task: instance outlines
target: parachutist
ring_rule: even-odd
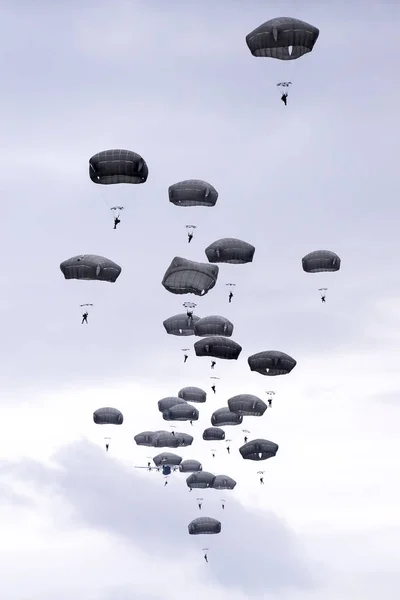
[[[202,505],[201,501],[199,504],[198,502],[198,507],[200,511],[202,507]]]
[[[192,241],[193,237],[194,234],[190,232],[188,234],[188,243],[190,243]]]
[[[229,455],[230,453],[230,446],[226,446],[228,447],[226,448]]]
[[[164,488],[167,484],[168,486],[168,480],[166,480],[164,484]]]
[[[246,435],[244,438],[244,443],[247,443],[248,439]]]
[[[282,94],[281,99],[284,103],[286,107],[287,104],[287,101],[288,93],[286,93],[286,92]]]
[[[184,362],[185,364],[188,358],[188,356],[186,353],[184,356]]]
[[[230,291],[229,295],[228,299],[229,297],[229,303],[231,303],[233,297],[233,293],[231,292]]]
[[[108,452],[109,448],[109,443],[106,443],[105,446],[106,451]]]
[[[215,458],[215,453],[212,453],[212,457]]]
[[[114,218],[114,225],[113,229],[115,230],[117,227],[117,226],[121,221],[118,216]]]
[[[225,510],[225,505],[223,502],[222,505],[221,504],[223,510]]]
[[[264,485],[264,478],[262,475],[260,478],[260,484]]]
[[[151,462],[148,462],[147,465],[148,469],[151,469]]]
[[[190,425],[194,426],[193,425],[193,421],[191,420],[190,420]]]
[[[211,369],[215,369],[214,368],[216,364],[216,361],[211,361]]]
[[[211,388],[215,395],[216,391],[216,386],[214,385],[212,385]]]
[[[208,563],[208,558],[207,554],[204,554],[204,558],[207,563]]]
[[[82,320],[81,324],[86,323],[88,324],[88,313],[86,310],[82,315]]]
[[[322,303],[325,303],[326,301],[326,296],[324,295],[322,295],[321,298]]]

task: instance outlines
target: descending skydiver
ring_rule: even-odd
[[[192,322],[193,312],[193,310],[187,310],[188,326],[190,327]]]
[[[282,94],[281,99],[284,103],[286,107],[287,106],[287,102],[288,92],[287,94],[286,92]]]
[[[215,395],[216,391],[216,386],[214,385],[212,385],[211,388]]]
[[[109,443],[106,443],[105,446],[106,451],[108,452],[109,448]]]
[[[323,295],[321,295],[321,299],[322,303],[325,303],[326,302],[326,298],[325,294]]]
[[[247,443],[248,439],[247,436],[244,436],[244,443]]]
[[[268,398],[268,404],[270,408],[272,405],[272,398]]]
[[[223,510],[225,510],[225,502],[223,501],[221,501],[221,505]]]
[[[191,423],[189,424],[193,426],[193,420],[188,421]]]
[[[198,505],[199,510],[201,510],[202,506],[202,502],[199,502]]]
[[[215,454],[216,453],[212,452],[212,457],[215,458]]]
[[[215,369],[214,368],[216,364],[216,361],[211,361],[211,369]]]
[[[206,552],[204,555],[205,562],[206,561],[208,564],[208,557]]]
[[[229,294],[229,298],[228,296],[229,300],[229,302],[230,304],[233,297],[233,294],[230,290]]]
[[[264,477],[262,476],[260,476],[260,484],[264,485]]]
[[[193,232],[188,232],[188,243],[190,243],[192,241],[193,237],[194,233],[193,235]]]
[[[230,454],[230,446],[228,446],[226,447],[228,454]]]
[[[121,221],[119,218],[119,216],[116,216],[114,219],[114,225],[113,229],[115,230],[116,229],[118,225]]]
[[[188,356],[186,353],[184,356],[184,362],[185,364],[188,358]]]
[[[82,315],[82,320],[81,324],[86,323],[88,324],[88,313],[86,310]]]
[[[167,485],[168,485],[168,480],[165,480],[164,487]]]
[[[151,469],[151,462],[148,462],[147,465],[147,467],[150,471]]]

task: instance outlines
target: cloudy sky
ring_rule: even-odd
[[[399,5],[391,1],[311,2],[112,0],[54,3],[3,0],[0,27],[2,45],[1,142],[3,231],[0,457],[0,568],[2,589],[7,600],[170,600],[187,596],[212,600],[311,600],[398,599],[400,592],[398,549],[400,544],[399,423],[400,414],[398,360],[400,286],[395,266],[399,253],[398,105]],[[257,466],[243,461],[237,450],[243,439],[241,428],[230,431],[232,455],[221,445],[214,460],[208,445],[198,440],[181,455],[202,460],[204,469],[233,476],[238,483],[222,514],[219,492],[204,494],[203,513],[222,520],[222,534],[203,541],[187,535],[187,523],[199,515],[195,494],[189,495],[183,476],[175,473],[165,489],[162,475],[133,469],[146,463],[149,450],[136,447],[132,437],[141,430],[164,428],[156,401],[190,384],[211,390],[209,360],[191,357],[183,366],[181,348],[194,342],[167,336],[161,321],[181,311],[184,298],[167,293],[160,281],[174,255],[205,261],[204,247],[220,237],[239,237],[255,245],[254,263],[242,266],[222,265],[217,286],[196,306],[196,315],[221,314],[235,322],[234,339],[244,347],[240,360],[217,365],[218,391],[202,409],[199,424],[179,427],[200,438],[213,410],[224,405],[231,395],[276,390],[274,405],[262,419],[245,421],[253,437],[265,437],[281,445],[277,457],[264,464],[266,486],[258,485]],[[268,19],[283,15],[300,18],[317,26],[321,33],[313,53],[289,63],[251,57],[244,35]],[[88,160],[96,152],[111,148],[130,148],[145,157],[151,175],[143,186],[95,186],[88,177]],[[81,252],[105,255],[123,267],[116,285],[63,280],[59,262]],[[189,178],[205,179],[221,194],[214,209],[179,209],[168,202],[168,185]],[[270,379],[249,371],[248,355],[272,348],[293,355],[299,364],[289,376]],[[321,248],[335,251],[343,258],[340,273],[314,276],[302,272],[301,257]],[[104,453],[104,430],[92,423],[93,409],[112,405],[124,412],[125,424],[112,433],[110,453]],[[293,81],[287,108],[280,102],[277,81]],[[114,232],[109,205],[125,205],[121,226]],[[89,326],[80,326],[80,303],[93,302]],[[187,245],[185,224],[198,225],[192,245]],[[227,304],[227,282],[236,282],[234,302]],[[326,305],[320,303],[318,287],[329,287]],[[202,546],[209,546],[209,565],[202,560]]]

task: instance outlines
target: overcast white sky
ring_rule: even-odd
[[[6,600],[170,600],[187,596],[212,600],[354,600],[399,599],[400,593],[399,377],[399,212],[398,143],[400,89],[398,78],[400,4],[393,1],[311,2],[113,0],[54,3],[3,0],[0,25],[2,88],[1,98],[2,300],[0,451],[0,581]],[[196,426],[180,426],[198,439],[180,454],[201,460],[204,469],[233,476],[238,483],[234,492],[204,494],[203,513],[222,520],[222,534],[205,541],[187,535],[187,523],[199,515],[195,493],[189,496],[184,476],[175,473],[164,490],[162,476],[135,470],[152,451],[136,447],[132,436],[143,430],[168,428],[157,410],[157,401],[190,384],[210,390],[209,360],[192,357],[183,366],[181,348],[192,346],[195,337],[182,340],[166,334],[161,321],[182,311],[181,302],[196,298],[173,296],[160,285],[163,274],[175,255],[205,262],[204,247],[220,237],[239,237],[257,247],[252,265],[221,266],[218,284],[196,307],[196,315],[221,314],[234,321],[234,339],[244,347],[240,360],[218,364],[218,395],[209,397]],[[247,419],[242,426],[281,445],[277,457],[260,465],[243,462],[237,450],[242,441],[241,427],[230,431],[232,455],[221,445],[214,460],[201,434],[213,411],[237,393],[253,393],[265,399],[268,388],[277,391],[273,406],[262,419]],[[313,53],[289,63],[252,57],[245,43],[246,33],[277,15],[298,17],[321,29]],[[88,160],[96,151],[122,147],[141,153],[149,167],[149,180],[142,186],[95,186],[88,177]],[[64,280],[58,266],[62,260],[81,253],[103,254],[123,267],[115,285]],[[214,209],[179,209],[168,202],[168,185],[187,178],[205,179],[221,194]],[[287,352],[299,362],[290,376],[271,379],[249,371],[247,356],[268,348]],[[314,276],[302,272],[301,257],[316,248],[333,250],[343,258],[340,273]],[[114,431],[109,455],[103,449],[104,430],[91,422],[94,409],[114,405],[125,414],[124,426]],[[114,231],[107,203],[126,206],[118,231]],[[293,81],[287,108],[280,102],[277,81]],[[81,327],[79,303],[94,302],[89,325]],[[185,224],[197,224],[195,239],[187,246]],[[225,282],[236,282],[233,304],[228,304]],[[320,303],[318,287],[329,287],[326,305]],[[265,487],[258,486],[257,469],[265,468]],[[203,545],[209,546],[209,565],[202,560]],[[220,497],[228,499],[225,512],[220,509]]]

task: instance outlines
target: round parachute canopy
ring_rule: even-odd
[[[207,356],[208,357],[212,357],[220,359],[233,360],[237,360],[243,348],[237,343],[231,339],[221,336],[210,336],[195,342],[194,347],[196,356],[201,357]]]
[[[200,317],[193,315],[189,317],[186,313],[174,315],[164,321],[163,324],[165,329],[168,334],[179,336],[189,336],[194,335],[194,327],[196,323],[200,320]]]
[[[279,448],[279,446],[275,443],[267,440],[261,439],[258,439],[248,442],[239,448],[239,451],[243,458],[247,460],[258,461],[265,460],[275,456]]]
[[[154,437],[155,433],[152,431],[146,431],[138,434],[134,436],[134,441],[135,441],[137,445],[142,446],[152,447],[154,442]]]
[[[341,259],[336,253],[326,250],[319,250],[317,251],[313,251],[302,258],[302,262],[303,270],[308,273],[329,272],[334,272],[339,271],[341,264]]]
[[[247,45],[253,56],[260,57],[268,57],[283,60],[294,60],[312,51],[319,35],[319,30],[314,26],[300,20],[289,17],[278,17],[270,20],[261,25],[247,35],[246,40]]]
[[[118,409],[109,407],[104,407],[96,410],[93,414],[93,419],[94,423],[101,425],[106,424],[121,425],[123,422],[123,414]]]
[[[162,466],[171,466],[169,467],[178,466],[182,461],[182,457],[179,456],[175,454],[166,452],[163,452],[153,458],[153,462],[157,467]]]
[[[225,433],[221,428],[217,427],[209,427],[204,430],[203,435],[203,440],[208,441],[221,441],[225,439]]]
[[[267,404],[255,395],[247,394],[241,394],[233,397],[228,400],[228,406],[230,411],[237,414],[244,416],[262,416],[267,409]]]
[[[216,204],[218,197],[218,191],[210,184],[201,180],[186,180],[174,184],[169,187],[168,192],[170,202],[177,206],[189,207],[192,206],[199,206],[212,207]]]
[[[158,431],[154,433],[153,440],[153,446],[157,448],[167,447],[170,448],[186,447],[191,445],[193,441],[194,437],[184,433],[173,433],[169,431]]]
[[[179,471],[183,473],[191,473],[198,472],[202,471],[202,465],[199,461],[195,460],[188,459],[183,461],[182,461],[180,465],[179,466]]]
[[[234,479],[225,475],[217,475],[214,479],[213,483],[211,487],[214,489],[221,490],[233,490],[235,487],[237,483]]]
[[[200,472],[195,472],[190,475],[186,480],[187,486],[191,489],[205,489],[213,487],[213,484],[215,477],[212,473],[202,471]]]
[[[210,534],[219,534],[221,531],[221,522],[216,519],[209,517],[201,517],[193,520],[188,526],[189,535]]]
[[[199,411],[193,406],[183,401],[183,404],[178,404],[163,412],[163,419],[167,421],[197,421],[199,417]]]
[[[146,182],[148,175],[148,168],[144,159],[138,154],[128,150],[114,149],[100,152],[91,157],[89,161],[89,172],[90,178],[94,183],[106,185],[123,183],[132,184],[138,184]]]
[[[119,265],[104,257],[100,256],[86,254],[88,255],[79,255],[66,260],[59,265],[65,279],[76,279],[83,280],[115,282],[120,274],[122,269]]]
[[[284,375],[290,373],[296,365],[297,361],[289,355],[279,351],[263,351],[250,356],[248,359],[248,363],[251,371],[255,371],[263,375],[270,376]]]
[[[244,241],[232,238],[223,238],[212,243],[205,249],[205,253],[210,263],[246,264],[253,261],[255,251],[255,247]]]
[[[174,406],[180,404],[187,404],[185,401],[178,397],[167,397],[158,401],[158,409],[161,413],[168,410]]]
[[[231,337],[234,327],[232,323],[226,318],[221,316],[215,315],[211,315],[199,319],[194,326],[194,332],[196,336],[204,337],[207,336],[220,336]]]
[[[202,296],[209,292],[215,285],[217,281],[219,270],[218,266],[196,262],[179,257],[174,257],[163,278],[162,283],[166,290],[175,294],[185,294],[192,293],[199,296]]]
[[[198,387],[193,386],[189,386],[181,389],[178,393],[178,397],[188,402],[202,403],[206,402],[207,395],[205,391]]]
[[[243,420],[242,416],[232,412],[226,407],[216,410],[212,415],[211,420],[212,426],[220,426],[237,425],[241,424]]]

